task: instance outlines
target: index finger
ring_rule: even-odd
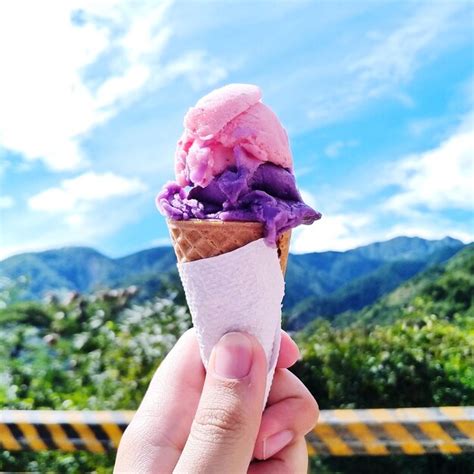
[[[300,355],[299,349],[297,345],[290,336],[286,332],[282,330],[281,333],[281,340],[279,356],[278,358],[276,368],[288,368],[292,366],[299,359]]]

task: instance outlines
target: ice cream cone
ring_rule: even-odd
[[[268,369],[265,396],[267,400],[279,354],[281,337],[281,315],[285,284],[284,279],[287,263],[291,234],[288,228],[311,223],[321,215],[304,203],[296,185],[287,133],[274,113],[261,100],[262,94],[257,86],[245,84],[230,84],[203,97],[187,113],[184,120],[184,132],[177,144],[175,159],[176,181],[167,183],[157,197],[157,206],[168,219],[168,225],[178,262],[177,266],[194,326],[203,363],[206,369],[213,349],[223,335],[235,331],[251,334],[259,341],[266,355]]]
[[[193,220],[168,220],[168,226],[177,258],[179,263],[189,262],[220,255],[233,251],[263,237],[264,227],[261,222],[249,222],[191,219]],[[283,274],[285,276],[291,235],[291,229],[280,235],[277,239],[277,248],[280,265]]]

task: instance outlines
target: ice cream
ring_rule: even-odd
[[[171,220],[186,220],[190,219],[259,222],[263,224],[266,243],[274,246],[282,233],[301,224],[311,224],[322,216],[304,203],[297,188],[293,172],[292,157],[286,132],[273,112],[261,100],[261,90],[255,85],[231,84],[214,91],[202,98],[187,113],[184,120],[185,131],[178,142],[175,158],[176,182],[167,183],[157,197],[157,205],[161,212]]]
[[[266,381],[265,402],[268,396],[279,353],[281,333],[281,304],[284,293],[284,280],[292,228],[300,224],[311,224],[322,216],[304,203],[296,186],[290,149],[287,134],[274,113],[262,102],[260,89],[254,85],[232,84],[212,92],[201,99],[187,113],[184,120],[184,133],[178,142],[175,158],[176,181],[166,184],[157,197],[158,208],[168,219],[168,226],[178,262],[178,269],[195,329],[203,362],[206,368],[213,348],[223,335],[232,331],[240,331],[252,334],[258,339],[266,355],[268,371]]]

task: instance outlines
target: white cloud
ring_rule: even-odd
[[[474,114],[470,113],[462,120],[461,125],[436,148],[404,157],[388,166],[376,169],[362,180],[373,184],[369,187],[352,187],[346,197],[344,189],[319,189],[322,196],[332,196],[332,200],[316,199],[311,192],[302,189],[302,197],[310,206],[323,211],[322,219],[309,227],[302,226],[294,231],[292,251],[296,253],[331,250],[345,250],[376,241],[384,241],[400,235],[417,236],[428,239],[440,239],[449,235],[466,243],[474,241],[474,136],[473,132]],[[461,211],[463,218],[451,213],[452,209]],[[384,198],[386,192],[390,192],[390,197]]]
[[[331,250],[343,251],[378,241],[384,241],[400,236],[419,237],[434,240],[449,236],[467,243],[474,241],[474,220],[470,224],[463,222],[454,222],[448,218],[441,217],[435,213],[407,217],[403,219],[398,219],[394,222],[386,219],[379,208],[367,209],[367,214],[323,214],[322,219],[309,226],[301,226],[294,230],[291,245],[291,252],[296,253],[318,252]]]
[[[13,207],[15,203],[15,201],[12,196],[4,195],[2,196],[0,196],[0,209],[7,209]]]
[[[228,74],[228,69],[223,66],[220,62],[208,55],[205,51],[199,50],[192,51],[168,63],[166,67],[166,73],[170,79],[183,75],[187,76],[193,88],[197,90],[204,88],[209,87],[226,78]]]
[[[89,130],[93,125],[104,120],[107,114],[96,106],[94,98],[81,81],[80,72],[86,65],[91,63],[105,50],[109,43],[107,29],[86,25],[82,27],[70,25],[71,5],[66,2],[19,2],[1,2],[0,7],[0,63],[2,67],[2,79],[0,91],[0,144],[6,148],[21,153],[29,160],[41,158],[53,169],[65,169],[77,167],[83,159],[78,144],[78,137]]]
[[[425,134],[434,130],[439,127],[444,125],[449,120],[445,117],[425,117],[412,120],[408,124],[408,131],[412,136],[417,137],[423,136]]]
[[[291,242],[291,251],[295,253],[302,253],[319,251],[336,250],[343,251],[367,243],[371,241],[366,230],[363,228],[369,225],[371,219],[368,215],[356,214],[336,214],[332,215],[323,215],[322,219],[309,226],[301,226],[294,231],[294,235]]]
[[[354,53],[333,59],[334,67],[326,64],[324,68],[315,69],[311,66],[295,73],[288,81],[295,81],[305,94],[305,113],[301,116],[307,118],[306,122],[297,123],[296,131],[333,122],[348,115],[363,104],[383,96],[388,96],[400,102],[407,108],[412,108],[415,104],[412,97],[402,90],[402,86],[410,81],[421,66],[431,61],[456,38],[459,31],[464,31],[465,25],[459,21],[467,7],[465,2],[432,2],[409,10],[411,15],[403,15],[403,21],[394,26],[388,18],[383,32],[373,32],[367,37],[369,44],[361,39],[354,48]],[[312,91],[309,101],[306,88],[301,87],[301,82],[311,80],[307,87]]]
[[[167,237],[157,238],[158,239],[153,239],[150,243],[151,246],[156,247],[171,246],[172,244],[171,239],[168,235]]]
[[[146,187],[140,180],[133,178],[127,178],[110,173],[97,174],[93,172],[87,172],[75,178],[64,180],[59,187],[50,188],[31,197],[28,201],[29,208],[36,211],[41,211],[53,213],[75,211],[67,216],[67,220],[69,224],[80,225],[82,222],[81,212],[89,208],[91,203],[98,202],[113,198],[133,195],[145,191]]]
[[[38,251],[65,246],[89,246],[107,251],[110,247],[110,236],[118,232],[126,226],[135,224],[141,217],[141,212],[149,205],[152,198],[148,193],[135,195],[132,199],[121,199],[106,205],[102,202],[88,203],[88,207],[83,204],[73,211],[58,213],[37,212],[31,210],[12,216],[2,228],[0,235],[0,259],[19,253],[29,251]],[[120,253],[126,253],[127,249]]]
[[[472,125],[472,117],[466,119],[460,129],[434,149],[421,153],[411,155],[397,162],[389,173],[395,183],[401,188],[399,192],[389,199],[385,205],[386,209],[400,213],[409,213],[422,206],[432,210],[455,209],[474,210],[474,137]]]
[[[443,34],[456,26],[455,15],[466,8],[466,4],[451,2],[434,2],[422,6],[400,26],[392,31],[381,40],[375,40],[373,49],[368,54],[351,64],[349,69],[356,73],[361,84],[367,87],[367,92],[373,96],[378,95],[390,86],[406,82],[411,79],[414,73],[423,63],[436,55],[433,49],[434,43],[443,38]]]
[[[316,197],[309,191],[305,189],[299,189],[302,198],[304,202],[310,206],[315,209],[317,208],[317,204]]]
[[[88,162],[80,143],[94,128],[110,119],[145,90],[159,87],[181,75],[186,76],[193,85],[210,85],[226,76],[226,69],[202,51],[186,53],[182,58],[176,58],[168,64],[162,64],[162,54],[173,33],[165,21],[166,14],[172,4],[170,0],[158,2],[151,1],[131,2],[124,0],[73,1],[47,0],[40,2],[19,0],[12,2],[0,2],[0,66],[1,70],[0,95],[0,147],[19,153],[27,160],[41,160],[52,170],[76,169]],[[212,66],[212,74],[204,74],[206,64]]]
[[[356,147],[358,144],[358,142],[354,140],[343,141],[342,139],[338,141],[332,142],[327,145],[324,150],[325,155],[331,158],[338,157],[344,149]]]
[[[25,210],[21,212],[11,213],[5,216],[5,221],[0,234],[0,259],[24,251],[37,251],[61,246],[78,245],[88,245],[101,249],[101,244],[108,248],[110,236],[127,226],[140,220],[145,209],[153,209],[153,192],[147,191],[146,187],[137,179],[127,178],[110,173],[97,174],[88,172],[68,180],[64,180],[56,187],[48,189],[31,197]]]
[[[452,2],[437,3],[436,4],[422,7],[416,13],[397,29],[388,34],[385,38],[376,40],[373,50],[350,66],[350,70],[356,73],[363,84],[371,84],[370,90],[372,94],[378,95],[380,86],[384,88],[383,84],[390,84],[403,82],[410,79],[415,69],[419,66],[421,54],[426,52],[436,37],[437,37],[451,25],[451,16],[460,8]]]

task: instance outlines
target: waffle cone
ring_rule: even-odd
[[[264,236],[264,225],[259,222],[248,222],[192,219],[186,221],[168,220],[168,226],[177,258],[180,263],[193,261],[220,255],[237,249]],[[278,255],[283,276],[286,270],[291,234],[291,229],[280,235],[277,240]]]

